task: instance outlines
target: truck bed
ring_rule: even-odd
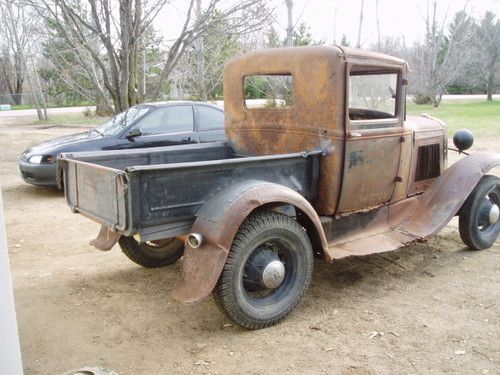
[[[205,143],[207,144],[174,146],[136,150],[86,152],[62,154],[58,161],[60,170],[62,168],[66,200],[74,212],[82,214],[126,235],[140,234],[141,241],[160,239],[188,233],[194,221],[196,212],[207,200],[225,187],[237,182],[251,179],[275,182],[291,188],[312,201],[316,198],[317,188],[320,150],[309,152],[263,156],[250,156],[238,155],[227,143]]]

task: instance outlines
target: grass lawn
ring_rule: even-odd
[[[30,124],[43,125],[47,125],[82,126],[96,126],[101,124],[105,122],[110,117],[100,117],[92,116],[88,117],[83,115],[83,113],[69,113],[65,114],[49,114],[49,120],[45,121],[36,120]]]
[[[484,101],[466,101],[458,100],[442,102],[438,108],[433,108],[432,105],[417,105],[409,100],[407,103],[407,111],[409,115],[419,115],[425,113],[447,122],[449,135],[453,135],[458,130],[466,128],[470,130],[475,134],[485,136],[492,135],[500,136],[500,101],[494,101],[490,102]]]

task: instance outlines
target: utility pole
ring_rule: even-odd
[[[379,13],[379,0],[376,0],[376,21],[377,29],[378,45],[378,49],[380,52],[381,46],[381,38]]]
[[[357,39],[356,48],[360,48],[361,46],[361,38],[362,30],[363,16],[364,4],[364,0],[361,0],[361,6],[359,22],[358,36]]]
[[[334,0],[334,17],[333,34],[333,43],[335,46],[337,42],[336,39],[336,32],[337,14],[337,0]]]

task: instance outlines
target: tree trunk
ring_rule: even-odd
[[[293,19],[293,0],[285,0],[285,1],[287,8],[288,21],[287,22],[287,30],[286,28],[287,34],[287,46],[292,48],[293,44],[293,36],[294,32]]]
[[[497,54],[493,54],[489,63],[487,67],[488,72],[487,87],[487,101],[492,101],[493,99],[492,97],[494,89],[495,79],[495,63],[498,57],[498,55]]]
[[[40,102],[43,112],[43,119],[48,121],[49,117],[48,116],[46,103],[45,99],[40,82],[37,70],[35,68],[32,58],[31,59],[31,63],[35,77],[35,81],[37,90],[40,97]]]
[[[96,99],[97,104],[96,107],[96,115],[99,116],[109,116],[113,115],[114,111],[112,107],[106,99],[100,96]]]
[[[487,91],[487,101],[492,101],[493,99],[492,97],[493,93],[494,79],[494,75],[490,73],[489,78],[488,76]]]

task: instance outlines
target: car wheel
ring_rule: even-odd
[[[275,212],[268,211],[254,214],[243,223],[236,235],[226,263],[215,290],[216,302],[230,318],[238,324],[249,329],[258,329],[267,327],[278,323],[290,313],[306,292],[311,279],[313,264],[313,254],[309,239],[304,228],[294,220],[285,215]]]
[[[144,267],[151,268],[159,267],[172,264],[182,257],[184,250],[184,243],[180,240],[176,238],[171,238],[140,243],[133,237],[121,236],[118,242],[124,254],[132,261]]]
[[[459,215],[459,230],[461,238],[468,247],[474,250],[478,250],[490,247],[496,240],[500,232],[500,178],[489,175],[484,175],[467,199],[461,209]]]

